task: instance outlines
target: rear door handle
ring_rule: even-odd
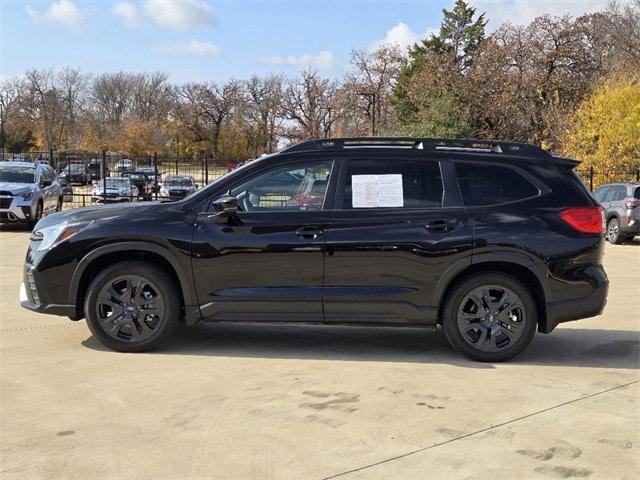
[[[315,239],[324,233],[324,232],[321,228],[312,226],[305,226],[307,227],[302,227],[296,230],[296,234],[299,238],[306,239]]]
[[[453,230],[455,224],[450,220],[434,220],[427,223],[425,227],[428,231],[439,232],[443,232]]]

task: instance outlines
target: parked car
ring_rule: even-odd
[[[185,198],[197,190],[197,185],[192,176],[178,175],[167,175],[165,178],[161,188],[160,189],[160,197],[175,199],[177,200]]]
[[[32,227],[45,215],[62,209],[63,192],[54,170],[48,165],[41,163],[2,161],[0,165],[0,223],[9,223],[18,222],[27,223]]]
[[[58,177],[65,180],[67,183],[71,184],[75,183],[83,186],[91,183],[91,175],[87,168],[85,164],[81,163],[69,163],[59,169],[58,173]]]
[[[132,202],[137,198],[139,194],[138,190],[129,177],[108,177],[102,181],[95,184],[92,190],[92,202],[97,203]]]
[[[132,172],[136,170],[136,168],[135,164],[132,160],[128,159],[120,159],[116,164],[115,168],[115,172],[119,175],[121,175],[128,172]]]
[[[130,179],[134,186],[137,188],[139,197],[149,201],[152,198],[153,184],[145,172],[141,171],[135,171],[127,175]]]
[[[605,209],[606,225],[606,237],[609,242],[613,244],[619,244],[631,239],[635,236],[640,235],[640,183],[617,183],[602,186],[594,191],[593,195],[596,200]]]
[[[138,172],[142,172],[146,174],[151,185],[151,189],[153,193],[159,191],[162,180],[162,174],[156,171],[155,167],[151,166],[139,166],[137,170]]]
[[[63,202],[67,203],[73,201],[73,188],[71,184],[66,177],[58,177],[58,181],[62,190],[63,196]]]
[[[608,280],[601,261],[603,249],[603,212],[574,171],[579,162],[551,155],[532,145],[506,142],[412,138],[322,139],[301,143],[236,170],[178,202],[141,202],[128,206],[62,212],[39,221],[29,246],[20,303],[32,311],[84,318],[95,337],[111,349],[130,352],[147,350],[170,338],[178,324],[192,325],[200,321],[304,322],[442,328],[451,345],[470,358],[481,361],[504,361],[522,352],[537,332],[550,333],[560,323],[601,314],[606,301]],[[323,201],[310,206],[288,201],[309,178],[322,181]],[[298,185],[292,189],[291,178],[298,178]]]
[[[90,175],[91,180],[99,180],[102,178],[103,170],[102,159],[98,158],[94,158],[87,164],[86,168]],[[109,169],[105,167],[105,175],[108,177],[110,173]]]

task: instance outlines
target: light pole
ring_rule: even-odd
[[[370,99],[372,109],[371,118],[371,128],[372,136],[376,136],[376,124],[377,96],[377,92],[358,92],[358,95],[366,97]]]

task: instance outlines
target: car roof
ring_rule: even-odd
[[[19,161],[2,161],[1,163],[0,161],[0,166],[25,167],[36,168],[41,164],[36,164],[31,162]]]

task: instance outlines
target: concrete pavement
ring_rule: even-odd
[[[441,332],[434,335],[420,329],[361,328],[302,326],[201,325],[183,332],[164,350],[147,354],[121,354],[105,350],[91,336],[84,322],[33,314],[17,306],[22,263],[29,234],[3,229],[0,235],[0,478],[128,479],[438,479],[555,478],[640,479],[640,373],[640,245],[607,246],[605,264],[612,284],[605,315],[560,326],[552,335],[537,335],[529,349],[511,363],[491,365],[470,362],[449,348]]]

